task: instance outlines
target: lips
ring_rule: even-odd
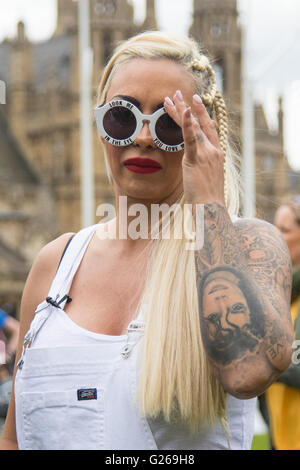
[[[147,174],[157,172],[161,170],[162,169],[161,165],[157,162],[151,159],[147,158],[132,158],[124,161],[124,165],[128,170],[136,173]]]

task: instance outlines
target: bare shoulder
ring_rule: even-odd
[[[27,278],[24,288],[21,302],[20,325],[20,338],[21,340],[28,329],[37,305],[45,299],[47,295],[54,277],[61,257],[67,242],[74,233],[65,233],[48,243],[40,250],[35,259]]]
[[[55,274],[58,264],[63,253],[65,247],[70,238],[75,234],[69,231],[69,233],[65,233],[48,243],[40,250],[36,257],[29,275],[33,273],[39,272],[39,274],[45,274],[49,273],[49,277],[50,275]]]
[[[289,306],[292,277],[292,269],[289,251],[284,238],[279,230],[272,224],[266,221],[259,219],[240,218],[234,222],[234,226],[240,239],[243,252],[247,260],[249,269],[251,270],[256,279],[269,295],[273,302],[273,306],[278,305],[278,300],[283,298]]]
[[[57,269],[61,257],[68,241],[74,234],[70,232],[61,235],[41,248],[35,259],[25,284],[22,301],[24,300],[24,296],[28,297],[38,304],[44,299],[47,294]]]
[[[234,222],[234,227],[242,233],[245,232],[245,234],[252,234],[256,233],[258,235],[264,236],[264,235],[268,236],[272,236],[278,238],[286,247],[285,241],[281,233],[276,226],[264,220],[257,218],[237,218]]]
[[[262,262],[271,262],[274,256],[279,257],[278,261],[286,266],[290,269],[290,255],[284,238],[279,230],[272,224],[263,220],[255,218],[239,218],[234,223],[234,227],[240,237],[243,246],[248,256],[247,257],[249,263],[258,264]]]

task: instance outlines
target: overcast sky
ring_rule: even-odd
[[[289,159],[293,167],[300,169],[300,121],[299,117],[300,101],[300,29],[299,25],[300,11],[300,0],[244,0],[238,0],[241,24],[247,25],[248,37],[248,51],[247,55],[252,76],[255,81],[255,92],[256,98],[264,103],[269,123],[275,125],[277,97],[279,93],[284,95],[286,147]],[[54,32],[56,21],[56,0],[0,0],[0,41],[7,36],[12,38],[15,34],[17,21],[22,18],[25,23],[27,34],[31,40],[38,41],[47,39]],[[177,32],[186,33],[192,21],[192,14],[193,0],[156,0],[158,20],[161,29]],[[139,23],[143,20],[145,12],[145,0],[131,0],[135,7],[135,18]]]

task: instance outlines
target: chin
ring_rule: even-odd
[[[131,188],[131,190],[126,193],[127,197],[134,199],[140,200],[142,204],[143,203],[156,203],[161,200],[162,197],[161,192],[155,192],[149,188],[148,188],[142,187],[144,188]]]

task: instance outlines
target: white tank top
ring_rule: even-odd
[[[140,362],[140,345],[145,325],[140,311],[137,319],[129,324],[126,335],[112,336],[91,332],[75,324],[63,310],[72,281],[86,249],[99,224],[80,230],[73,238],[63,258],[47,296],[56,302],[56,306],[45,300],[38,306],[29,330],[25,337],[23,351],[15,381],[16,426],[19,449],[31,450],[50,449],[61,450],[77,449],[94,450],[167,450],[228,449],[229,445],[226,433],[220,423],[212,430],[203,431],[191,436],[183,426],[177,423],[168,424],[161,419],[150,420],[140,416],[135,402]],[[253,435],[256,399],[240,400],[227,394],[227,407],[231,449],[250,449]]]

